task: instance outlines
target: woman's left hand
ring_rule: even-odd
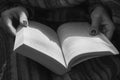
[[[111,39],[114,31],[115,29],[115,27],[112,21],[103,7],[99,6],[100,7],[96,7],[91,14],[91,22],[92,20],[91,25],[90,34],[92,35],[91,31],[95,29],[97,34],[100,32],[101,32],[109,39]]]

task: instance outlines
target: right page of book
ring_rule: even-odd
[[[74,59],[79,62],[76,63],[78,63],[85,60],[95,57],[97,57],[105,55],[114,54],[118,54],[118,51],[117,50],[109,40],[101,33],[97,34],[99,35],[93,36],[89,35],[90,28],[90,24],[85,22],[73,22],[69,23],[66,23],[60,26],[58,30],[58,32],[62,48],[66,62],[66,63],[68,66],[71,61],[72,60]],[[81,58],[78,60],[74,58],[76,58]],[[83,56],[85,57],[82,57]]]

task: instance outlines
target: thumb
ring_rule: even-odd
[[[25,27],[28,26],[28,19],[26,14],[23,10],[20,14],[20,18],[19,18],[20,20],[20,24]]]
[[[100,21],[100,17],[97,17],[93,16],[92,19],[92,23],[90,29],[89,34],[93,36],[97,35],[99,32]]]

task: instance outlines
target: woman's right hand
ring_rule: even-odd
[[[14,26],[13,25],[14,21],[13,23],[12,18],[14,18],[19,21],[20,24],[24,24],[24,20],[25,21],[27,22],[26,26],[28,23],[27,14],[28,16],[28,14],[26,10],[22,7],[17,7],[13,8],[6,10],[5,11],[1,13],[1,17],[4,23],[7,27],[6,29],[8,29],[8,30],[11,34],[15,36],[16,34],[16,30]]]

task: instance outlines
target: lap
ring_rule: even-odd
[[[104,73],[107,75],[105,76],[109,76],[109,72],[112,71],[111,73],[113,74],[114,73],[118,73],[111,70],[114,68],[116,69],[116,65],[119,66],[116,64],[120,64],[119,59],[117,57],[113,56],[114,57],[107,57],[98,59],[94,59],[89,61],[87,61],[76,66],[77,67],[72,68],[70,72],[68,72],[71,78],[71,79],[75,80],[76,78],[76,80],[83,79],[83,80],[88,78],[90,77],[95,79],[97,77],[93,77],[93,75],[98,75]],[[12,50],[14,42],[14,38],[9,35],[6,31],[4,27],[5,27],[5,26],[1,24],[1,21],[0,24],[0,68],[1,68],[3,64],[7,61],[7,68],[9,68],[5,70],[7,70],[5,73],[4,77],[7,76],[9,75],[7,74],[11,74],[9,70],[10,64],[10,55],[12,54]],[[37,63],[31,60],[24,57],[25,56],[18,55],[18,63],[20,63],[18,67],[18,68],[22,69],[23,67],[19,67],[22,65],[23,66],[23,63],[22,63],[23,61],[27,67],[29,67],[26,69],[29,69],[29,78],[33,77],[32,78],[33,80],[39,78],[37,79],[48,80],[50,79],[51,80],[52,77],[51,74],[55,75],[53,74],[55,73],[53,73],[44,67]],[[113,37],[112,42],[116,45],[119,50],[120,50],[120,29],[117,29],[115,32],[114,36]],[[112,63],[107,64],[109,65],[105,65],[108,63],[103,61],[108,61],[106,60],[110,61],[110,60],[114,62]],[[112,64],[114,64],[113,66],[109,66]],[[65,77],[66,76],[62,76],[60,77]],[[25,63],[24,60],[25,60],[26,60]],[[9,79],[4,79],[7,80]],[[98,69],[98,73],[97,71]],[[61,76],[57,76],[59,77]],[[64,78],[60,78],[62,79]],[[19,73],[20,75],[20,72]],[[95,73],[97,74],[94,74]]]

